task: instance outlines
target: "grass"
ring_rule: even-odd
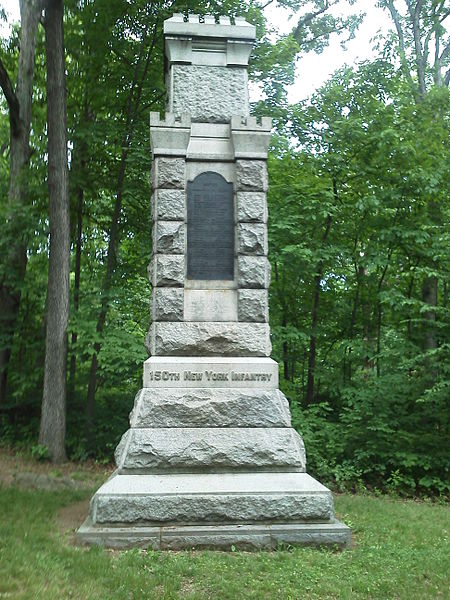
[[[68,533],[61,533],[58,527],[58,515],[63,508],[90,497],[91,491],[85,489],[52,491],[20,489],[9,484],[0,486],[0,598],[35,599],[184,599],[239,599],[243,598],[287,600],[292,599],[361,598],[404,599],[450,598],[448,576],[450,569],[449,529],[450,521],[448,505],[359,495],[343,495],[336,498],[337,515],[352,527],[354,542],[353,547],[345,551],[299,548],[257,553],[197,551],[186,552],[124,551],[110,551],[99,548],[82,548],[74,546]]]

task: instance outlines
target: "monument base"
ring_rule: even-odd
[[[80,543],[119,547],[142,546],[156,549],[233,548],[273,549],[281,545],[349,545],[350,529],[335,519],[333,496],[331,491],[306,473],[306,457],[303,441],[291,425],[288,401],[278,388],[278,364],[266,357],[152,357],[144,363],[144,388],[138,392],[130,418],[130,428],[122,437],[115,451],[117,470],[92,497],[88,518],[78,531],[77,538]]]
[[[144,526],[115,527],[94,525],[89,516],[77,532],[77,542],[84,544],[95,544],[110,548],[122,549],[138,547],[156,550],[171,550],[206,549],[229,550],[235,549],[248,550],[273,550],[286,546],[335,546],[342,548],[349,545],[351,536],[349,527],[334,519],[328,523],[250,524]]]
[[[273,549],[282,544],[297,545],[331,545],[346,546],[350,541],[350,529],[335,519],[332,493],[306,473],[247,473],[151,474],[133,475],[116,473],[96,493],[91,502],[90,516],[78,531],[77,538],[80,543],[119,547],[141,546],[156,549],[210,548],[227,549],[235,548]]]

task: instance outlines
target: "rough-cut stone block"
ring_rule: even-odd
[[[249,110],[248,103],[247,72],[245,68],[226,68],[213,66],[174,65],[170,69],[171,77],[171,93],[169,99],[169,107],[172,113],[178,114],[189,112],[193,121],[208,122],[228,122],[233,114],[248,114]]]
[[[293,428],[146,428],[144,429],[130,429],[124,434],[115,451],[115,459],[120,472],[153,471],[197,472],[207,470],[248,470],[255,471],[268,470],[277,471],[284,470],[303,472],[307,469],[304,445],[298,433]]]
[[[254,222],[267,223],[267,205],[265,192],[237,192],[237,218],[239,222]]]
[[[242,388],[233,389],[219,388],[215,389],[195,388],[143,388],[136,396],[133,410],[130,416],[130,427],[135,428],[200,427],[290,427],[291,423],[288,401],[279,390],[248,389]]]
[[[238,251],[240,254],[263,255],[267,255],[267,232],[265,224],[255,223],[238,223]]]
[[[182,190],[160,189],[154,192],[151,203],[152,209],[152,220],[181,221],[185,220],[185,192]]]
[[[236,179],[237,191],[256,191],[265,192],[268,188],[268,178],[266,161],[262,160],[236,160]]]
[[[160,254],[184,254],[185,250],[185,226],[184,222],[170,221],[156,221],[153,227],[153,252]]]
[[[153,287],[157,286],[162,287],[168,286],[175,287],[180,287],[184,286],[184,255],[154,255],[149,265],[148,270],[149,280]]]
[[[155,287],[152,292],[151,303],[151,317],[152,321],[183,321],[184,294],[184,290],[179,288],[163,288]]]
[[[240,289],[238,292],[238,320],[244,322],[268,322],[268,291],[265,289]]]
[[[247,388],[261,390],[278,390],[278,364],[273,360],[269,358],[241,357],[217,357],[153,356],[144,362],[143,387],[156,388],[230,388]]]
[[[153,161],[151,171],[151,181],[152,189],[165,188],[185,189],[185,160],[182,158],[178,158],[156,157]]]
[[[91,509],[92,522],[103,524],[138,523],[159,524],[163,523],[260,522],[280,523],[288,520],[304,522],[321,520],[329,523],[334,520],[333,498],[330,491],[305,473],[225,473],[221,474],[198,474],[132,475],[116,474],[103,485],[95,495]]]
[[[270,284],[270,273],[271,269],[270,264],[266,257],[262,256],[248,256],[242,255],[238,257],[238,288],[268,288]]]
[[[185,322],[183,323],[152,323],[150,331],[150,337],[151,345],[149,351],[151,355],[160,356],[269,356],[271,351],[269,325],[259,323],[215,322]]]

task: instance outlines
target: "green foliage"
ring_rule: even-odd
[[[50,459],[50,454],[49,450],[46,446],[41,444],[38,444],[31,447],[31,456],[35,459],[39,461],[46,461]]]
[[[281,384],[290,401],[294,424],[304,437],[311,472],[342,489],[381,488],[406,494],[449,494],[449,474],[445,453],[449,440],[448,404],[450,385],[448,289],[449,285],[450,93],[443,85],[432,85],[431,72],[427,72],[427,92],[418,103],[405,70],[397,72],[396,40],[387,40],[378,59],[338,71],[310,101],[289,107],[286,90],[295,78],[295,60],[300,52],[321,51],[336,33],[348,40],[360,21],[360,16],[336,17],[322,1],[279,0],[278,5],[292,11],[292,33],[280,37],[267,21],[260,3],[204,0],[185,2],[98,0],[65,2],[65,31],[72,238],[67,421],[68,455],[82,460],[91,455],[107,460],[127,426],[128,414],[140,382],[151,290],[145,273],[151,250],[148,111],[164,109],[163,20],[173,12],[244,16],[256,26],[258,39],[250,63],[250,77],[265,97],[253,107],[256,116],[273,115],[275,126],[269,157],[269,242],[272,277],[270,299],[273,351],[282,368]],[[48,247],[44,32],[39,28],[34,88],[29,191],[25,205],[11,207],[7,201],[9,121],[2,95],[0,99],[0,279],[22,293],[9,370],[7,402],[0,407],[0,435],[6,442],[36,448],[42,392]],[[89,449],[86,437],[86,396],[93,354],[98,354],[94,438]],[[28,242],[26,278],[16,282],[5,257],[17,235]],[[14,29],[9,40],[1,40],[0,55],[14,81],[17,68],[19,31]],[[110,282],[105,286],[111,225],[117,215],[117,240]],[[437,281],[437,302],[432,304],[423,292],[429,282]],[[101,302],[108,307],[103,329],[98,327]],[[131,102],[136,108],[132,128],[126,114]],[[413,66],[413,47],[407,37],[408,65]],[[144,81],[138,103],[134,79]],[[77,274],[77,238],[80,242],[80,267]],[[151,48],[147,72],[142,57]],[[8,337],[0,326],[0,348]]]
[[[449,220],[449,158],[446,140],[449,135],[450,93],[444,88],[432,89],[420,107],[413,103],[401,77],[383,60],[354,69],[343,69],[307,104],[293,107],[290,117],[294,136],[290,146],[277,142],[270,162],[270,250],[274,273],[271,290],[271,315],[275,354],[282,362],[296,427],[303,434],[308,452],[310,469],[323,479],[334,480],[344,486],[360,483],[410,493],[449,493],[449,475],[445,452],[449,439],[448,401],[450,385],[448,337],[450,324],[447,304]],[[306,387],[312,335],[317,345],[313,405],[307,402]],[[438,304],[432,307],[423,299],[423,282],[432,276],[439,280]],[[311,312],[316,274],[320,273],[318,323],[312,329]],[[424,338],[430,334],[436,339],[436,348],[426,348]],[[331,226],[326,241],[324,236],[328,222]],[[430,309],[436,317],[430,322]]]

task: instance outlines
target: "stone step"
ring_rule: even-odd
[[[306,473],[292,473],[251,473],[144,475],[125,475],[116,473],[98,490],[91,502],[90,516],[94,524],[159,524],[163,523],[190,524],[278,522],[328,522],[334,518],[333,498],[329,490]]]
[[[116,464],[121,472],[173,472],[245,470],[273,471],[286,470],[302,472],[306,471],[306,461],[304,445],[298,433],[293,428],[137,428],[127,430],[115,451]]]
[[[152,526],[114,527],[93,525],[89,516],[78,530],[76,538],[80,544],[96,544],[110,548],[123,549],[135,547],[150,548],[154,550],[187,550],[198,549],[231,550],[275,550],[280,547],[293,546],[328,546],[344,548],[351,543],[351,531],[344,523],[334,520],[325,524],[308,523],[268,524],[255,525],[250,524],[237,524],[205,526]]]
[[[264,357],[268,357],[271,351],[270,332],[268,323],[222,322],[153,322],[150,328],[147,343],[147,349],[152,356],[193,356]]]
[[[142,388],[136,396],[133,410],[130,416],[130,424],[132,428],[227,427],[291,427],[291,421],[288,402],[284,395],[278,390],[251,389],[245,388]]]

